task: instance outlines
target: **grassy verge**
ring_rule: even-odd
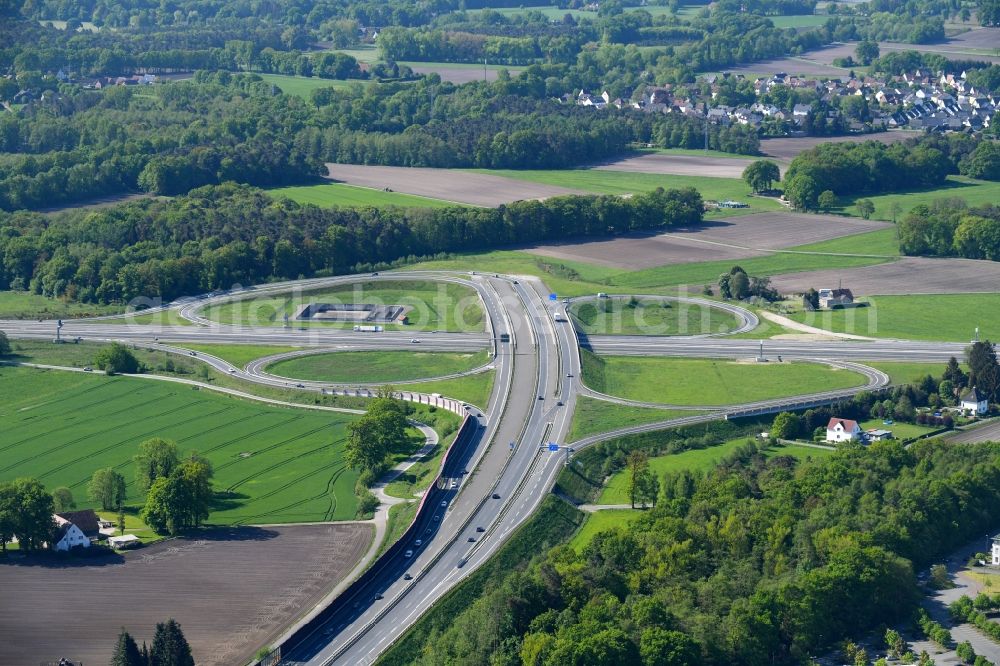
[[[531,559],[548,548],[565,542],[578,528],[584,518],[583,514],[569,504],[549,495],[534,514],[493,557],[440,600],[411,627],[376,663],[382,666],[401,666],[412,663],[415,655],[419,655],[424,644],[451,624],[455,618],[472,604],[488,587],[511,572],[527,565]]]
[[[0,319],[44,319],[89,317],[120,313],[124,310],[124,306],[81,303],[52,298],[21,291],[0,291]]]
[[[586,352],[586,360],[583,365],[583,377],[586,384],[603,393],[640,401],[682,405],[725,405],[846,388],[862,385],[865,379],[857,373],[816,364],[792,362],[759,364],[724,360],[611,356],[600,357]]]
[[[577,400],[568,441],[572,442],[590,435],[606,432],[633,425],[656,422],[701,413],[696,411],[686,410],[667,410],[626,406],[584,396],[580,396]]]
[[[446,436],[442,435],[438,444],[429,456],[414,465],[386,486],[385,491],[388,495],[404,499],[412,499],[416,494],[425,490],[436,477],[441,466],[441,462],[448,448],[454,440],[456,432],[452,432]]]
[[[205,317],[221,323],[260,326],[283,326],[285,314],[296,327],[316,326],[325,328],[352,329],[355,322],[330,322],[296,321],[291,319],[305,305],[312,303],[394,305],[408,307],[409,324],[384,324],[386,329],[424,331],[438,330],[478,332],[484,330],[485,320],[480,300],[474,290],[459,284],[401,280],[396,281],[359,282],[334,288],[308,291],[291,290],[285,294],[256,297],[252,296],[206,308],[202,313]]]
[[[390,507],[388,517],[385,537],[378,550],[376,557],[380,556],[384,551],[399,539],[413,521],[419,503],[415,501],[410,501]]]
[[[695,335],[727,332],[739,327],[740,321],[736,316],[719,308],[665,300],[620,297],[575,303],[569,311],[586,334],[655,335]]]
[[[863,361],[864,364],[883,371],[889,375],[893,384],[904,384],[917,382],[925,376],[929,374],[939,379],[945,368],[945,363],[920,363],[898,362],[868,361]]]
[[[406,351],[366,351],[362,352],[332,352],[295,357],[273,363],[266,368],[268,372],[287,378],[344,383],[386,383],[403,382],[430,377],[436,377],[468,371],[481,366],[489,361],[489,352],[461,353]]]
[[[487,408],[495,377],[495,371],[489,371],[452,379],[411,384],[398,383],[393,386],[399,390],[411,390],[429,394],[438,393],[443,396],[470,403],[483,409]]]
[[[323,182],[312,185],[280,188],[269,190],[269,194],[274,197],[286,197],[300,204],[312,204],[322,207],[382,207],[391,206],[437,208],[460,206],[464,205],[438,199],[355,186],[342,183]]]
[[[715,467],[718,463],[751,440],[744,438],[735,438],[718,445],[700,449],[695,449],[649,459],[650,469],[658,478],[669,472],[689,471],[696,473],[703,473]],[[623,470],[618,472],[611,477],[600,495],[598,504],[625,504],[630,502],[627,490],[628,472]],[[800,460],[820,459],[832,455],[833,449],[822,449],[791,444],[769,447],[765,453],[766,457],[790,456]]]
[[[181,343],[176,346],[201,352],[219,357],[236,367],[242,368],[250,362],[262,357],[303,349],[299,347],[260,345],[224,344],[201,344]]]
[[[827,330],[875,337],[898,338],[918,340],[966,342],[972,339],[978,326],[982,338],[1000,339],[1000,293],[984,294],[950,294],[871,296],[865,299],[870,303],[870,307],[818,312],[797,312],[788,316],[796,321]]]
[[[568,543],[570,547],[579,552],[588,545],[597,533],[625,526],[642,516],[644,511],[637,509],[607,509],[587,514],[584,523]]]

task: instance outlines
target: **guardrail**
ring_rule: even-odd
[[[437,475],[422,497],[413,520],[407,529],[372,565],[325,608],[283,640],[271,653],[279,655],[287,654],[312,636],[319,630],[334,616],[345,608],[347,604],[382,573],[388,563],[402,556],[407,544],[414,538],[417,525],[422,524],[426,511],[434,511],[437,507],[440,495],[446,491],[439,485],[453,459],[453,454],[464,449],[479,430],[479,420],[466,416],[453,443],[443,458]],[[353,638],[342,647],[349,647],[357,638]],[[266,658],[253,664],[267,663]]]

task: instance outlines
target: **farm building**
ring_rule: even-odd
[[[839,289],[819,289],[819,304],[821,308],[829,308],[842,307],[853,304],[854,300],[853,294],[850,289],[837,288]]]
[[[108,545],[116,550],[128,549],[139,545],[140,541],[138,537],[132,534],[126,534],[124,535],[108,537]]]
[[[51,549],[58,552],[64,552],[76,547],[82,547],[86,548],[90,546],[90,539],[75,525],[71,522],[57,515],[52,516],[57,526],[57,530],[51,545]]]
[[[830,419],[827,427],[826,438],[826,442],[845,442],[860,439],[862,432],[861,428],[856,421],[848,419],[840,419],[835,417]]]
[[[974,387],[973,387],[961,395],[960,400],[960,405],[963,412],[970,415],[980,416],[988,412],[988,401],[986,397]]]

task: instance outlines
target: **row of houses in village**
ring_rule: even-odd
[[[821,79],[793,76],[780,72],[768,77],[756,78],[750,83],[759,98],[779,86],[815,94],[817,99],[830,103],[839,97],[862,97],[868,102],[871,118],[867,123],[853,117],[844,119],[849,130],[858,132],[873,129],[907,128],[940,131],[980,131],[988,128],[1000,106],[1000,98],[969,83],[965,74],[940,73],[935,75],[919,71],[885,79],[867,76],[861,77]],[[684,88],[668,86],[649,87],[633,99],[612,98],[608,92],[591,93],[584,90],[563,96],[561,101],[595,109],[614,108],[631,108],[653,113],[678,113],[723,125],[738,124],[760,127],[770,120],[786,122],[793,130],[803,126],[812,110],[811,104],[796,104],[790,109],[763,102],[738,107],[716,103],[723,79],[748,80],[741,73],[704,76],[711,90],[711,96],[699,96]],[[840,111],[830,110],[830,119],[840,118]]]

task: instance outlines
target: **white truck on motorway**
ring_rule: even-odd
[[[556,312],[554,315],[554,321],[557,322],[565,322],[566,320],[565,316],[560,312]]]
[[[383,326],[377,325],[355,325],[352,329],[356,332],[372,332],[376,333],[383,332]]]

